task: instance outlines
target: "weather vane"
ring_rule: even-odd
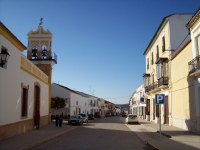
[[[43,18],[41,16],[39,25],[40,27],[43,23]]]

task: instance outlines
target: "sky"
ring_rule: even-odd
[[[39,24],[41,16],[43,19],[43,27],[50,30],[53,35],[52,48],[58,58],[57,64],[53,66],[52,78],[52,82],[58,83],[74,90],[80,91],[101,98],[108,100],[116,104],[123,104],[128,103],[130,98],[133,93],[143,82],[143,73],[145,73],[145,57],[143,53],[164,17],[174,13],[185,14],[185,13],[194,14],[200,6],[200,0],[31,0],[0,0],[0,20],[26,47],[28,42],[27,37],[27,33],[32,30],[36,30]]]

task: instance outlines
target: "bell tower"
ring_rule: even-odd
[[[39,68],[48,76],[49,90],[49,111],[50,109],[51,90],[52,68],[53,64],[57,64],[57,56],[53,53],[52,52],[52,37],[53,37],[52,33],[48,30],[49,29],[45,30],[42,25],[43,23],[43,18],[41,18],[38,27],[35,31],[31,31],[27,34],[28,38],[27,54],[27,58]]]

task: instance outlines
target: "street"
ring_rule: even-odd
[[[140,150],[150,150],[151,148],[146,145],[131,131],[126,127],[120,118],[120,117],[115,116],[117,117],[110,117],[98,119],[89,123],[79,127],[58,137],[54,139],[37,146],[32,149],[37,150],[47,150],[45,149],[52,150],[131,150],[135,149]]]

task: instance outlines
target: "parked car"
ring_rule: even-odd
[[[92,114],[88,114],[88,120],[94,120],[94,115]]]
[[[83,118],[79,115],[73,115],[75,116],[71,116],[68,121],[68,124],[71,125],[71,124],[78,125],[82,125],[83,123]]]
[[[83,118],[83,122],[86,123],[88,122],[88,115],[86,114],[78,114]]]
[[[99,112],[95,112],[95,118],[100,118],[100,113]]]
[[[138,123],[138,120],[137,115],[130,114],[129,113],[125,119],[125,123],[127,124],[132,123]]]
[[[121,116],[122,114],[122,117],[127,117],[127,114],[124,112],[122,112]]]
[[[112,116],[111,113],[107,113],[106,112],[105,117],[111,117]]]

